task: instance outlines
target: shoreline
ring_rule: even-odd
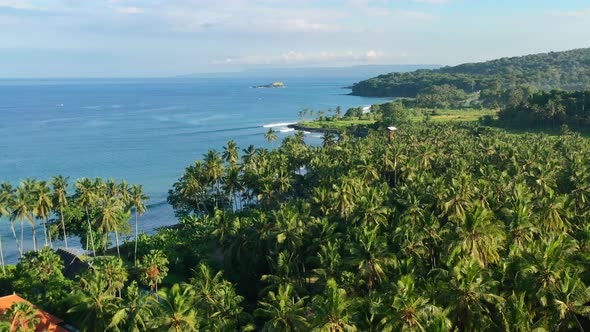
[[[298,124],[300,123],[296,123],[294,124],[290,124],[286,127],[299,131],[303,131],[315,133],[323,133],[330,132],[337,133],[338,131],[337,129],[331,128],[323,128],[309,127]]]

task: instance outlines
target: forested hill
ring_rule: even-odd
[[[424,89],[432,86],[450,85],[468,92],[505,89],[515,86],[531,86],[546,90],[558,88],[569,90],[577,90],[590,87],[590,48],[559,52],[554,52],[501,59],[478,63],[471,63],[431,70],[419,70],[407,73],[392,73],[380,76],[354,84],[353,95],[369,96],[416,97],[416,95]]]

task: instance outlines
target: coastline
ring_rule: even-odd
[[[331,128],[325,128],[309,127],[298,124],[300,123],[296,123],[294,124],[290,124],[286,127],[299,131],[302,131],[316,133],[323,133],[330,132],[337,133],[338,131],[337,129]]]

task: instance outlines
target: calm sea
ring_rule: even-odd
[[[325,79],[280,78],[288,87],[280,89],[254,89],[250,86],[269,83],[276,79],[220,79],[125,79],[59,80],[0,80],[0,180],[18,184],[19,180],[29,177],[42,179],[61,174],[71,178],[94,177],[125,179],[130,183],[142,184],[151,198],[148,212],[141,219],[141,231],[149,233],[157,227],[176,223],[172,210],[166,203],[166,194],[187,165],[200,158],[210,149],[221,149],[226,142],[233,139],[243,148],[250,144],[267,147],[271,146],[263,137],[269,125],[298,121],[298,111],[305,108],[326,110],[340,105],[344,108],[368,105],[379,100],[345,95],[350,91],[343,88],[364,77]],[[17,253],[7,220],[2,221],[0,228],[7,262],[15,262]],[[280,138],[290,134],[285,126],[277,126]],[[311,143],[319,142],[320,137],[307,137]],[[42,228],[40,230],[38,243],[42,243]],[[79,246],[79,242],[73,238],[70,242]],[[30,239],[30,228],[24,235]]]

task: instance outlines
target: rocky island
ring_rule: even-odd
[[[286,85],[282,82],[273,82],[273,83],[265,85],[252,86],[252,88],[284,88],[285,86]]]

